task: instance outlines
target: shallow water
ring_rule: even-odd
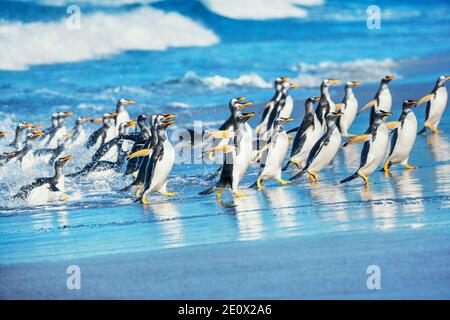
[[[419,2],[380,3],[385,19],[379,33],[366,29],[365,16],[366,3],[349,4],[333,1],[306,9],[310,16],[302,19],[258,20],[246,21],[222,17],[199,2],[164,1],[151,6],[161,11],[174,11],[200,25],[199,35],[212,31],[218,40],[197,46],[190,42],[184,47],[153,51],[154,42],[145,42],[148,47],[138,51],[131,40],[123,51],[113,47],[107,56],[97,56],[91,47],[89,59],[80,58],[69,64],[65,55],[43,61],[49,65],[33,66],[34,52],[23,52],[17,65],[10,55],[3,55],[1,67],[7,66],[9,71],[0,71],[0,130],[11,132],[18,121],[32,121],[47,126],[51,111],[72,110],[78,115],[98,116],[114,110],[115,101],[122,96],[138,100],[138,105],[128,108],[131,115],[164,111],[177,113],[177,128],[190,127],[199,119],[206,127],[215,128],[228,116],[227,102],[230,97],[246,95],[257,103],[248,111],[259,111],[263,103],[272,96],[271,80],[278,75],[292,76],[304,86],[292,92],[295,102],[294,118],[299,122],[303,114],[303,99],[318,94],[317,85],[324,77],[363,81],[363,86],[354,89],[361,105],[373,98],[380,77],[393,72],[397,77],[391,85],[394,98],[394,119],[399,116],[401,102],[406,99],[417,99],[430,91],[437,76],[449,72],[449,7],[446,1],[428,1],[426,8]],[[358,165],[361,145],[353,145],[341,150],[331,166],[321,172],[319,185],[311,186],[306,178],[291,186],[280,186],[275,182],[267,182],[265,191],[242,190],[249,196],[238,200],[226,194],[221,205],[213,196],[203,197],[197,194],[210,184],[206,179],[217,166],[202,164],[176,164],[171,173],[168,189],[182,193],[172,199],[157,195],[151,197],[152,205],[134,203],[133,195],[117,191],[130,181],[118,174],[96,179],[68,180],[66,186],[73,199],[67,203],[33,207],[11,200],[11,196],[23,185],[35,177],[51,174],[51,167],[41,163],[32,176],[19,172],[13,164],[0,169],[0,263],[45,261],[206,244],[287,237],[312,236],[324,233],[364,231],[391,232],[407,228],[447,228],[450,221],[450,117],[448,111],[439,126],[445,132],[438,136],[418,137],[409,162],[421,168],[410,171],[394,166],[391,178],[378,171],[371,176],[372,186],[366,192],[358,180],[341,186],[337,182],[353,173]],[[32,4],[39,14],[32,17],[23,9],[31,4],[7,1],[0,17],[6,20],[0,28],[7,26],[27,35],[15,22],[37,22],[53,31],[51,21],[59,21],[65,6],[49,6],[43,1]],[[88,14],[100,13],[110,15],[132,14],[138,17],[155,14],[141,11],[141,4],[122,6],[96,6],[88,2],[81,7]],[[70,150],[75,159],[64,170],[71,172],[85,164],[90,155],[83,150]],[[367,129],[367,114],[357,119],[350,132],[361,133]],[[244,189],[255,181],[258,168],[252,167],[241,184]],[[342,85],[330,91],[336,102],[342,98]],[[46,52],[48,44],[44,38],[35,50]],[[10,136],[0,141],[0,151],[6,151]],[[419,122],[423,121],[424,107],[415,109]],[[167,21],[168,25],[179,23],[178,17]],[[1,33],[0,38],[11,41],[7,34]],[[254,127],[260,114],[249,122]],[[427,44],[415,45],[412,57],[410,44]],[[176,46],[169,41],[167,47]]]

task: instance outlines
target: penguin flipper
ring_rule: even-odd
[[[287,131],[287,135],[288,134],[295,132],[300,128],[298,127],[294,127],[296,128],[293,128]]]
[[[417,135],[421,135],[426,133],[427,129],[428,128],[424,127],[417,133]]]
[[[340,181],[341,185],[343,183],[345,183],[354,179],[358,177],[358,175],[359,174],[355,173],[354,174]]]
[[[303,169],[295,175],[290,178],[289,181],[292,181],[297,179],[301,177],[306,170],[306,166],[305,169]]]
[[[199,191],[199,195],[207,195],[213,193],[216,187],[215,186],[214,184],[213,186],[212,186],[207,189],[200,192]]]

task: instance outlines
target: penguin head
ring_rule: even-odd
[[[232,113],[234,109],[235,109],[237,104],[241,103],[243,101],[247,98],[246,96],[243,96],[239,97],[230,99],[229,104],[229,108]]]
[[[326,120],[329,121],[333,121],[333,122],[339,117],[343,115],[343,113],[339,112],[329,112],[326,116]]]
[[[249,120],[249,119],[255,115],[254,111],[249,113],[239,113],[239,114],[236,118],[237,121],[241,122],[245,122]]]
[[[33,126],[33,123],[29,122],[24,122],[26,123],[20,123],[17,127],[18,130],[23,130],[25,129]]]
[[[405,100],[402,105],[402,109],[404,112],[407,111],[411,111],[413,107],[415,107],[418,103],[418,101],[416,100]]]
[[[282,83],[290,80],[290,78],[288,77],[279,77],[277,78],[276,78],[274,82],[274,86],[277,92],[281,91],[282,87]]]
[[[394,76],[390,75],[388,75],[384,77],[381,81],[382,83],[386,84],[390,82],[390,81],[394,79]]]
[[[340,80],[336,79],[325,79],[322,81],[321,88],[327,88],[331,86],[332,85],[336,85],[340,83]]]
[[[137,101],[128,99],[122,98],[120,98],[117,103],[117,106],[123,106],[131,104],[135,104],[136,102]]]
[[[437,86],[444,86],[445,82],[450,79],[450,76],[446,76],[442,75],[438,78],[437,82]]]
[[[377,110],[375,113],[375,123],[379,124],[383,123],[383,119],[387,117],[392,115],[392,113],[390,112],[385,111],[381,110]]]
[[[145,124],[145,122],[148,118],[148,116],[144,114],[140,114],[137,118],[137,123],[140,128],[142,128]]]
[[[59,167],[59,168],[63,167],[66,162],[72,158],[71,156],[64,156],[66,157],[61,157],[56,160],[54,165],[55,167]]]
[[[300,84],[296,83],[292,83],[287,81],[283,81],[281,84],[281,92],[286,95],[289,89],[298,88],[300,87]]]
[[[26,138],[26,142],[32,142],[36,140],[38,138],[44,135],[44,133],[40,131],[36,132],[31,132],[27,134]]]
[[[278,117],[275,121],[275,128],[277,128],[281,127],[287,123],[290,122],[291,122],[295,119],[288,117]]]
[[[358,81],[350,81],[346,83],[345,86],[346,88],[350,88],[355,86],[359,86],[361,83]]]

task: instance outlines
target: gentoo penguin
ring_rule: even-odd
[[[58,139],[56,148],[42,148],[34,151],[34,156],[38,158],[39,161],[42,161],[48,164],[52,164],[66,149],[66,146],[67,140],[71,138],[73,134],[71,133],[67,133],[60,138]]]
[[[85,129],[83,126],[84,123],[88,121],[92,122],[95,120],[91,117],[78,117],[72,130],[73,135],[71,138],[70,142],[70,146],[76,146],[84,144],[86,139],[86,134]]]
[[[55,173],[53,177],[39,178],[30,184],[22,187],[19,191],[13,198],[24,200],[32,204],[44,204],[50,202],[61,200],[66,200],[69,198],[65,192],[64,179],[64,175],[62,169],[64,165],[67,161],[71,159],[71,156],[66,156],[56,160],[54,164]]]
[[[93,132],[89,137],[85,145],[87,149],[89,149],[95,146],[100,142],[100,144],[102,144],[107,141],[109,140],[108,137],[108,132],[112,126],[111,118],[112,120],[116,114],[104,114],[102,118],[100,119],[96,119],[95,122],[102,122],[102,127]]]
[[[151,135],[151,128],[146,125],[146,120],[150,118],[146,115],[142,114],[137,117],[136,123],[140,130],[135,142],[131,148],[131,154],[143,148],[146,142],[150,139]],[[138,166],[140,162],[141,158],[134,158],[127,162],[125,174],[130,174],[136,170],[137,170]]]
[[[316,115],[318,119],[321,124],[323,132],[327,131],[327,126],[326,115],[337,110],[334,102],[331,98],[329,91],[330,86],[339,84],[341,80],[333,79],[326,79],[322,81],[320,88],[321,94],[318,107],[316,109]]]
[[[418,133],[420,134],[425,133],[427,128],[434,132],[436,134],[440,133],[437,128],[440,122],[443,113],[446,107],[447,103],[447,91],[445,87],[445,82],[450,79],[450,76],[440,76],[437,81],[431,93],[423,97],[418,101],[418,105],[427,102],[426,114],[425,119],[424,128]]]
[[[238,102],[235,102],[233,107],[234,121],[234,133],[230,143],[216,148],[212,148],[209,152],[210,157],[215,151],[221,151],[225,153],[224,161],[222,165],[219,181],[206,190],[199,193],[203,195],[211,194],[215,190],[217,190],[217,200],[221,197],[223,188],[230,188],[236,197],[240,197],[245,196],[238,191],[239,183],[248,167],[253,157],[252,147],[253,143],[253,134],[252,129],[248,126],[246,126],[246,122],[250,117],[254,116],[254,113],[249,113],[245,114],[241,113],[242,108],[242,104]]]
[[[151,154],[145,174],[144,185],[142,191],[142,195],[138,198],[143,204],[147,204],[151,203],[147,199],[150,192],[158,192],[166,196],[176,196],[178,193],[167,191],[167,179],[175,160],[175,151],[167,136],[166,130],[168,126],[172,125],[175,121],[169,120],[161,123],[162,124],[157,124],[157,128],[158,141]],[[132,157],[145,155],[150,151],[146,148],[146,153],[143,149],[129,156]]]
[[[252,187],[257,187],[258,191],[264,188],[261,183],[270,179],[274,179],[283,185],[291,183],[282,179],[281,174],[281,166],[289,146],[289,141],[288,136],[283,127],[283,125],[294,120],[291,118],[285,118],[279,117],[275,122],[273,132],[265,147],[266,150],[260,150],[258,155],[261,159],[260,172],[255,183]]]
[[[339,149],[341,141],[341,135],[335,123],[336,118],[342,116],[342,113],[330,112],[326,116],[327,131],[323,135],[314,145],[308,157],[306,165],[302,170],[290,179],[291,180],[297,179],[305,172],[309,173],[309,180],[312,182],[318,182],[318,177],[317,172],[330,164]]]
[[[44,133],[44,137],[41,142],[41,145],[46,146],[50,138],[58,128],[58,113],[53,113],[51,116],[51,126],[41,131]]]
[[[128,105],[137,103],[135,102],[137,101],[122,98],[120,99],[119,99],[116,106],[116,110],[117,116],[115,119],[115,124],[117,128],[121,123],[125,123],[129,121],[130,121],[130,117],[126,109],[124,108]]]
[[[370,123],[372,123],[374,119],[375,115],[375,111],[380,110],[387,112],[391,112],[392,102],[392,98],[388,83],[395,78],[391,75],[387,75],[381,80],[379,88],[375,95],[374,99],[370,101],[357,113],[358,115],[366,109],[371,108]]]
[[[320,97],[310,97],[305,102],[305,115],[301,124],[298,128],[293,143],[289,160],[283,170],[287,169],[290,163],[293,163],[300,169],[304,168],[310,152],[315,143],[319,140],[323,133],[321,125],[314,111],[314,102],[320,100]]]
[[[13,142],[11,142],[8,146],[12,147],[16,150],[18,150],[22,148],[23,146],[23,132],[28,128],[33,126],[33,124],[29,122],[25,123],[21,123],[16,127],[15,132],[15,136]]]
[[[107,151],[102,155],[103,160],[115,162],[117,159],[119,153],[118,146],[117,142],[120,140],[125,139],[120,146],[124,150],[128,148],[123,145],[128,144],[128,140],[136,141],[137,135],[128,135],[127,132],[128,128],[135,127],[137,121],[131,120],[133,121],[123,122],[118,126],[118,134],[117,136],[102,143],[98,148],[97,153],[101,149]],[[106,147],[105,145],[110,145]]]
[[[412,109],[419,102],[415,100],[407,100],[403,102],[402,113],[398,121],[397,127],[393,131],[391,141],[391,146],[389,155],[384,165],[383,170],[388,174],[391,165],[401,163],[406,169],[413,169],[417,168],[408,164],[409,155],[415,142],[417,129],[417,120]]]
[[[43,136],[43,132],[36,132],[34,133],[28,133],[26,138],[24,147],[21,150],[17,151],[7,159],[7,162],[14,159],[20,163],[23,171],[28,171],[32,169],[34,162],[33,148],[35,143],[36,139]]]
[[[344,144],[344,147],[350,144],[358,142],[365,142],[361,154],[360,166],[354,174],[343,180],[339,183],[344,183],[352,180],[360,176],[364,181],[365,187],[367,188],[369,183],[368,181],[369,175],[373,173],[384,158],[389,139],[388,134],[389,136],[388,128],[384,122],[385,117],[392,115],[392,113],[381,110],[376,110],[374,120],[365,134],[360,136],[356,136]]]
[[[281,84],[286,81],[289,81],[290,78],[286,77],[280,77],[275,79],[274,83],[275,93],[274,95],[269,102],[268,101],[264,107],[261,119],[261,121],[254,131],[257,136],[265,134],[267,126],[269,121],[269,117],[271,113],[275,106],[281,98],[281,91],[282,87]],[[231,116],[230,118],[230,123],[231,121]]]
[[[68,117],[74,114],[72,113],[74,112],[59,112],[57,118],[58,123],[55,130],[51,132],[49,138],[47,142],[46,147],[52,149],[56,148],[58,145],[58,141],[62,139],[63,136],[67,134],[67,130],[65,126],[64,120]]]
[[[351,81],[346,83],[345,88],[345,95],[342,102],[336,106],[343,115],[337,119],[336,124],[341,133],[342,137],[353,137],[356,135],[349,134],[349,130],[355,118],[358,108],[358,102],[356,98],[352,88],[355,86],[359,86],[361,82],[355,81]]]

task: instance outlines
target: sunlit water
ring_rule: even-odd
[[[398,76],[391,86],[394,98],[394,118],[399,117],[401,102],[406,99],[417,99],[430,91],[437,76],[450,72],[448,39],[449,33],[448,2],[432,1],[425,7],[420,3],[380,3],[387,17],[379,33],[367,30],[364,15],[367,4],[345,5],[333,1],[308,9],[310,16],[304,20],[246,21],[227,19],[209,11],[199,2],[164,1],[153,6],[160,10],[173,11],[199,22],[218,37],[218,43],[203,47],[176,48],[163,51],[129,51],[93,60],[36,66],[24,71],[0,71],[0,131],[11,132],[18,121],[30,121],[47,126],[51,112],[70,109],[78,115],[98,116],[114,110],[115,101],[122,96],[138,100],[138,104],[128,108],[131,115],[164,111],[177,113],[177,128],[190,127],[199,119],[205,127],[216,128],[228,115],[227,101],[231,97],[246,95],[257,103],[248,110],[259,112],[262,104],[272,96],[271,80],[278,75],[292,76],[304,86],[292,92],[295,102],[294,117],[298,123],[303,115],[305,97],[318,95],[317,85],[323,77],[362,81],[363,85],[355,90],[361,105],[373,98],[379,77],[391,72]],[[51,175],[52,167],[40,163],[31,175],[21,172],[14,163],[0,168],[0,263],[55,260],[196,245],[361,231],[394,232],[401,229],[440,228],[447,230],[450,222],[450,117],[447,111],[439,127],[445,132],[438,136],[418,136],[409,162],[421,168],[409,171],[395,165],[390,178],[378,171],[370,177],[372,184],[366,191],[359,180],[340,186],[338,181],[353,173],[358,166],[361,144],[341,149],[330,167],[321,171],[319,185],[310,185],[305,177],[291,186],[280,186],[275,182],[268,182],[265,191],[245,189],[256,180],[258,167],[250,168],[241,185],[248,197],[235,199],[226,193],[221,204],[212,196],[197,195],[211,183],[205,180],[218,166],[205,164],[176,164],[171,173],[167,189],[181,193],[173,199],[158,195],[150,196],[152,204],[145,206],[135,202],[132,194],[118,191],[131,180],[117,173],[105,177],[68,179],[65,186],[72,198],[70,202],[32,207],[11,198],[20,187],[37,177]],[[33,4],[40,13],[35,17],[28,16],[23,9],[24,3],[8,2],[0,18],[15,21],[46,23],[59,18],[61,7],[44,5]],[[65,172],[72,172],[84,165],[92,155],[81,149],[68,150],[75,158],[65,166]],[[87,5],[87,14],[102,11],[123,15],[138,9],[139,5],[106,8]],[[361,133],[367,129],[367,114],[357,119],[350,132]],[[336,102],[342,98],[342,85],[330,91]],[[11,136],[0,139],[0,151],[7,151]],[[424,106],[415,109],[420,124],[424,116]],[[345,15],[330,15],[338,6]],[[21,61],[34,61],[34,56],[24,56]],[[254,128],[260,113],[249,122]],[[428,43],[414,46],[414,56],[411,56],[411,44]],[[323,35],[318,38],[316,30],[323,27]],[[3,59],[12,67],[14,60]],[[95,125],[86,125],[91,133]],[[69,119],[68,128],[72,127],[73,119]],[[292,173],[287,171],[283,177],[288,178]]]

